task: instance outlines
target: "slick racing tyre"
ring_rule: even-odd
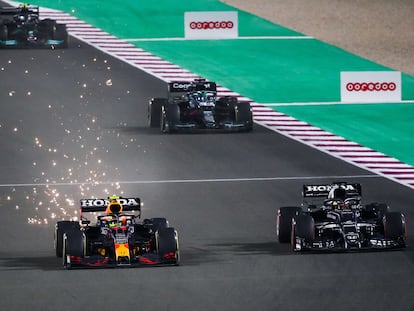
[[[148,110],[148,126],[151,127],[160,127],[161,121],[161,114],[162,106],[163,106],[168,104],[168,100],[163,98],[154,98],[149,101]]]
[[[172,104],[162,105],[161,122],[161,131],[164,133],[170,133],[174,132],[174,125],[180,122],[180,108],[176,103]]]
[[[239,100],[235,97],[231,96],[226,96],[219,98],[216,102],[214,110],[216,120],[225,121],[234,121],[235,119],[235,106],[237,105],[238,101]]]
[[[153,231],[151,232],[155,232],[160,229],[168,228],[169,226],[168,222],[166,218],[153,218],[149,219],[144,219],[144,225],[145,225]]]
[[[312,242],[315,238],[315,223],[313,217],[307,214],[303,214],[296,216],[294,219],[294,225],[292,226],[291,237],[291,247],[293,251],[298,250],[296,246],[296,238],[300,238],[300,239],[305,241],[306,242]]]
[[[180,262],[180,253],[178,239],[178,234],[174,228],[164,228],[158,230],[156,234],[156,250],[158,254],[161,258],[168,258],[168,260],[174,261],[177,266]],[[172,259],[165,256],[171,256],[172,254],[175,258]]]
[[[68,260],[68,256],[74,256],[84,258],[85,254],[85,239],[84,235],[82,231],[71,231],[64,234],[63,239],[63,250],[62,254],[63,260],[63,266],[67,269],[72,269],[72,263]]]
[[[154,232],[158,230],[167,228],[169,227],[168,222],[166,218],[151,218],[152,226]]]
[[[253,117],[251,109],[250,103],[246,102],[239,102],[234,108],[235,121],[238,122],[245,123],[247,127],[247,130],[251,130],[253,125]]]
[[[291,239],[292,221],[293,217],[301,213],[302,209],[299,207],[282,207],[278,209],[277,220],[277,224],[276,229],[279,243],[290,243]]]
[[[307,241],[311,241],[315,239],[315,225],[313,217],[307,214],[303,214],[296,216],[294,219],[295,223],[294,228],[294,233],[296,237],[299,237]]]
[[[364,218],[375,218],[379,221],[381,221],[384,215],[388,213],[390,209],[388,205],[384,203],[378,203],[374,202],[367,205],[364,208],[361,212],[361,216]]]
[[[224,109],[227,111],[233,110],[236,105],[237,105],[238,101],[239,100],[235,97],[233,96],[226,96],[219,98],[216,103],[216,107],[220,109]]]
[[[3,25],[1,26],[0,27],[0,41],[7,41],[8,39],[8,29],[7,25]]]
[[[400,239],[404,240],[406,236],[406,228],[405,219],[404,215],[399,212],[390,212],[385,215],[383,219],[384,229],[384,234],[385,238],[394,240],[398,240]]]
[[[62,24],[55,24],[52,29],[52,39],[56,40],[60,40],[64,42],[63,43],[60,47],[65,48],[68,46],[68,35],[66,27],[66,25]]]
[[[62,257],[63,243],[63,235],[67,232],[75,231],[79,231],[80,227],[79,223],[78,222],[70,221],[60,221],[55,225],[54,240],[54,245],[57,258],[58,257]]]

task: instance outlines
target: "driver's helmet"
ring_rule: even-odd
[[[347,196],[346,189],[343,188],[339,186],[337,186],[330,190],[330,191],[328,195],[328,199],[338,199],[343,201],[345,200]]]
[[[123,206],[119,203],[118,198],[119,200],[119,196],[112,196],[110,197],[109,198],[109,203],[106,209],[105,213],[108,214],[114,214],[118,215],[122,213],[123,209]]]
[[[190,107],[194,108],[199,106],[199,104],[203,102],[203,95],[201,91],[197,91],[189,94],[189,101]]]
[[[343,200],[335,198],[337,199],[326,199],[323,204],[324,208],[331,211],[339,211],[344,210],[345,204]]]

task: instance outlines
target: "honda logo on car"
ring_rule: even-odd
[[[238,11],[212,11],[210,12],[184,12],[184,24],[185,38],[190,39],[213,39],[236,38],[238,37]]]
[[[401,101],[401,73],[394,71],[370,71],[368,72],[341,72],[341,101],[346,102],[357,102],[361,103],[368,102],[397,102]]]
[[[108,200],[110,199],[82,199],[81,201],[80,199],[81,207],[103,207],[108,205],[110,201]],[[121,198],[117,200],[121,205],[134,207],[135,206],[140,206],[140,200],[136,198]]]
[[[332,185],[307,185],[306,188],[306,192],[326,192],[330,191],[333,187]],[[354,186],[349,184],[345,185],[341,185],[340,187],[348,191],[356,190]]]

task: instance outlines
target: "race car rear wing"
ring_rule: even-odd
[[[0,15],[17,15],[23,12],[24,12],[21,7],[0,7]],[[27,13],[39,15],[39,7],[37,6],[26,6],[25,8]]]
[[[179,93],[195,91],[214,91],[214,93],[217,89],[216,83],[214,82],[207,81],[203,80],[197,80],[193,81],[177,81],[168,83],[168,91],[171,93]]]
[[[80,206],[81,216],[83,212],[84,213],[95,212],[104,212],[109,204],[110,200],[109,199],[80,199]],[[116,199],[122,206],[124,211],[134,211],[140,214],[141,210],[141,202],[140,198],[126,198],[120,197]]]
[[[23,13],[21,8],[11,7],[0,7],[0,24],[13,22],[14,17],[18,15]],[[32,16],[36,16],[38,19],[39,13],[39,7],[37,6],[26,6],[27,11],[23,14],[28,14]]]
[[[331,184],[319,184],[317,185],[313,184],[303,185],[302,194],[304,198],[318,198],[327,197],[330,191],[334,186],[338,185],[342,188],[346,190],[346,194],[351,197],[354,196],[362,196],[362,189],[361,184],[357,183],[336,182]]]

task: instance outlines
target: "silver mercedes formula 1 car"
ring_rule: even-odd
[[[52,19],[40,19],[39,14],[39,7],[24,4],[17,7],[0,7],[0,48],[64,48],[68,47],[68,33],[65,24],[61,24]]]

